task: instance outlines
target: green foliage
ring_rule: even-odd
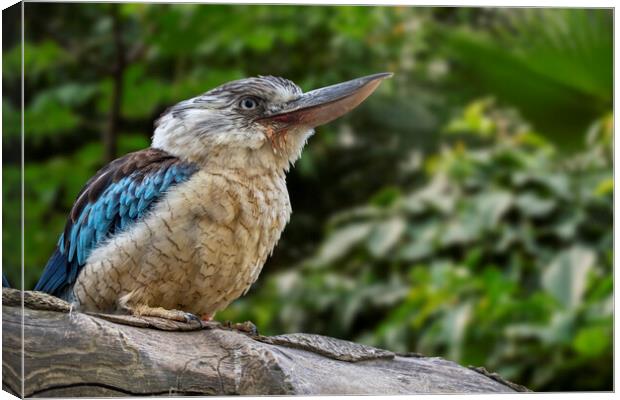
[[[66,60],[68,56],[56,42],[50,40],[46,40],[36,44],[26,42],[23,49],[24,57],[24,70],[28,72],[28,79],[37,79],[49,69],[59,67]],[[22,46],[18,45],[6,51],[4,55],[3,70],[5,79],[20,79],[22,66]]]
[[[270,277],[246,303],[237,303],[227,315],[263,321],[269,332],[311,331],[354,339],[398,351],[414,351],[447,357],[464,364],[483,365],[536,390],[564,390],[605,386],[611,382],[611,364],[613,291],[611,283],[612,219],[612,193],[605,188],[612,178],[610,146],[599,140],[584,152],[569,158],[558,156],[546,141],[531,131],[510,112],[495,109],[487,99],[467,106],[461,116],[448,124],[451,139],[458,127],[462,135],[426,161],[427,183],[419,188],[401,193],[387,188],[366,205],[333,216],[325,239],[315,255],[294,269]],[[267,303],[272,306],[268,320],[254,313]],[[473,137],[482,141],[470,148],[462,140]],[[582,372],[586,367],[594,371],[585,378]]]
[[[610,108],[612,100],[613,63],[612,40],[612,10],[597,9],[505,9],[492,11],[495,15],[488,27],[478,29],[466,26],[453,30],[441,31],[446,52],[458,67],[457,71],[476,81],[481,90],[494,92],[503,100],[518,107],[535,126],[549,135],[561,146],[579,147],[582,143],[574,133],[581,133],[591,121]],[[460,75],[454,83],[462,82]],[[551,114],[561,118],[550,118]]]

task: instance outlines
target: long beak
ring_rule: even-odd
[[[355,108],[369,96],[378,86],[383,79],[390,78],[393,74],[388,72],[374,74],[307,92],[297,99],[287,103],[275,113],[261,117],[258,121],[272,127],[276,130],[286,130],[291,126],[313,128],[325,124],[338,118]]]

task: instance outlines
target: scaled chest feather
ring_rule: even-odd
[[[212,315],[246,292],[257,278],[264,263],[276,244],[289,218],[291,209],[283,174],[269,173],[250,176],[233,171],[199,171],[188,181],[175,187],[157,203],[150,214],[130,229],[114,237],[91,253],[75,285],[74,294],[80,308],[107,311],[144,306],[183,310],[202,315]]]

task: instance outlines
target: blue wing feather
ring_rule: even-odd
[[[195,164],[184,162],[162,150],[148,149],[140,152],[132,153],[107,165],[99,171],[85,186],[78,196],[68,220],[64,233],[60,236],[57,247],[47,264],[35,290],[43,291],[61,297],[67,298],[78,275],[92,251],[108,237],[127,228],[144,217],[156,202],[173,185],[187,180],[198,170]]]

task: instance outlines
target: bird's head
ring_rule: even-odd
[[[270,168],[285,169],[298,158],[305,143],[316,127],[329,122],[343,115],[357,106],[372,93],[383,79],[390,77],[392,73],[379,73],[304,93],[295,83],[280,77],[262,76],[229,82],[194,98],[180,102],[167,110],[157,122],[152,145],[181,158],[200,163],[235,168]]]

